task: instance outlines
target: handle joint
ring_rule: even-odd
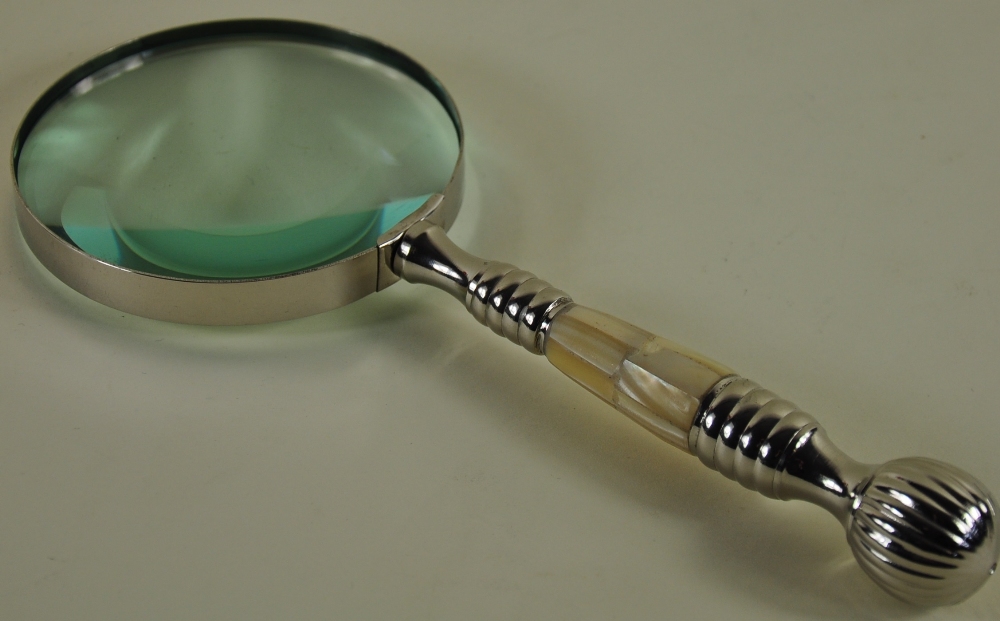
[[[554,317],[572,305],[572,300],[567,294],[532,274],[506,263],[485,260],[466,252],[453,243],[439,226],[423,220],[409,227],[396,244],[392,259],[392,271],[408,282],[429,284],[447,292],[463,303],[474,317],[493,331],[535,354],[543,355],[545,338]]]

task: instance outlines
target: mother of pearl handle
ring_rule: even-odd
[[[407,281],[431,284],[456,296],[481,323],[534,353],[543,354],[563,373],[667,442],[697,456],[705,465],[770,498],[807,500],[830,511],[845,527],[850,547],[863,570],[882,588],[902,600],[927,607],[956,603],[972,595],[996,569],[1000,543],[996,529],[996,502],[978,480],[953,466],[925,458],[896,459],[877,466],[858,463],[835,447],[815,419],[792,404],[719,364],[614,317],[574,304],[568,295],[529,273],[504,263],[483,260],[459,249],[433,224],[419,221],[402,234],[391,254],[392,271]]]

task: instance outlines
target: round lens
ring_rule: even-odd
[[[451,116],[432,93],[402,72],[365,56],[320,45],[272,40],[224,40],[166,51],[156,50],[128,57],[80,81],[39,119],[22,145],[17,165],[18,184],[27,207],[46,225],[90,255],[119,266],[152,273],[203,278],[251,278],[291,272],[346,257],[374,246],[377,237],[446,187],[459,158],[459,139]]]

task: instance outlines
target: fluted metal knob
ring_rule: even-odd
[[[690,448],[705,464],[749,488],[774,498],[805,500],[826,508],[845,526],[850,547],[863,570],[882,588],[901,600],[926,607],[956,603],[969,597],[995,572],[1000,549],[996,523],[996,502],[978,480],[953,466],[925,458],[904,458],[876,466],[857,463],[834,446],[814,418],[743,377],[731,376],[720,382],[708,395],[690,433]]]
[[[851,549],[864,571],[882,587],[900,599],[921,605],[943,605],[962,601],[975,592],[996,569],[1000,545],[996,530],[996,505],[983,485],[970,475],[948,464],[924,458],[906,458],[888,462],[878,467],[854,501],[847,533]]]

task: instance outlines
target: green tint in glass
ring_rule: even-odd
[[[220,40],[191,47],[133,55],[83,80],[43,115],[23,143],[16,171],[26,206],[45,224],[94,257],[116,265],[147,272],[207,278],[248,278],[292,272],[334,260],[374,246],[377,237],[446,187],[459,157],[459,139],[452,119],[437,98],[416,81],[393,68],[359,54],[318,45],[283,41]]]

